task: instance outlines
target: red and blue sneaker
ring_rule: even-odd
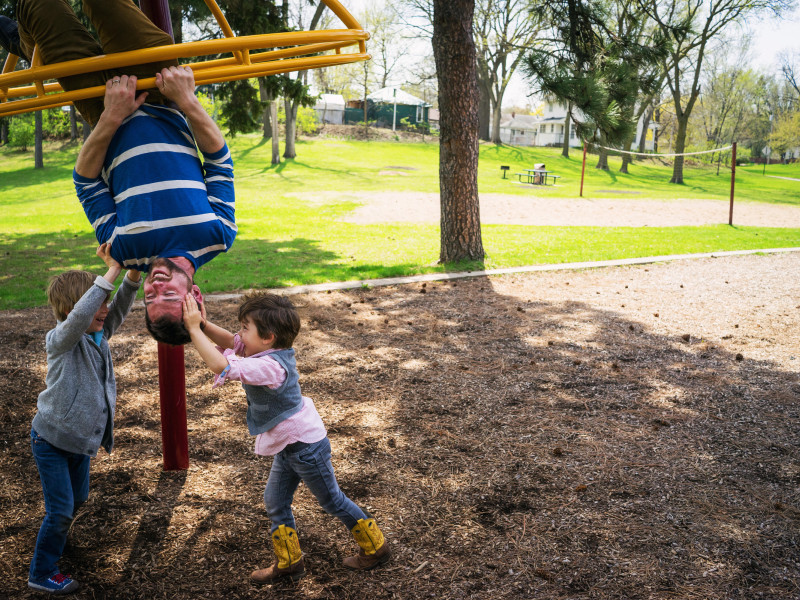
[[[33,589],[55,595],[59,595],[68,594],[76,591],[80,587],[78,582],[72,579],[70,575],[65,575],[60,573],[56,573],[47,579],[36,581],[28,580],[28,586]]]

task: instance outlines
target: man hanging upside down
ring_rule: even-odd
[[[194,95],[195,84],[192,70],[170,61],[125,68],[126,74],[110,70],[61,78],[59,82],[66,91],[106,84],[105,97],[74,102],[76,107],[94,129],[79,154],[74,171],[74,181],[80,201],[100,243],[111,243],[111,256],[125,268],[147,272],[144,287],[147,328],[156,340],[177,346],[191,340],[182,322],[183,297],[191,292],[200,303],[203,297],[193,278],[197,268],[231,247],[236,235],[232,158],[221,132]],[[153,24],[130,0],[83,0],[83,10],[98,32],[100,44],[84,28],[66,0],[18,0],[18,46],[12,46],[15,39],[14,23],[6,18],[0,25],[0,43],[13,53],[30,58],[36,43],[44,64],[48,64],[172,43],[171,37]],[[137,78],[156,76],[156,89],[136,94]]]

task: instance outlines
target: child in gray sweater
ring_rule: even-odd
[[[113,423],[116,399],[116,386],[108,341],[132,308],[140,282],[140,271],[129,271],[110,304],[108,300],[123,267],[110,256],[110,244],[103,244],[96,250],[109,269],[102,278],[83,271],[68,271],[52,279],[47,290],[48,299],[58,322],[46,335],[48,370],[45,390],[39,395],[31,432],[31,446],[43,488],[46,514],[38,534],[29,574],[28,587],[52,594],[65,594],[78,590],[79,584],[69,576],[61,573],[58,566],[69,529],[79,506],[88,499],[90,458],[96,455],[100,445],[110,453],[113,447]]]

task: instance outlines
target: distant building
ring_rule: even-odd
[[[567,114],[566,105],[559,102],[546,102],[541,116],[507,114],[501,118],[500,131],[501,142],[512,145],[529,146],[561,146],[564,140],[565,130],[565,123]],[[569,128],[569,142],[571,146],[579,146],[583,143],[577,136],[574,121]],[[637,126],[637,134],[635,139],[639,141],[643,122],[641,118]],[[646,150],[653,150],[652,138],[646,142]]]
[[[533,146],[537,145],[537,137],[539,117],[532,115],[517,115],[514,113],[501,118],[500,129],[500,134],[501,142],[512,145],[521,146]]]
[[[405,118],[410,125],[428,124],[430,104],[396,87],[385,87],[367,96],[368,110],[368,119],[376,121],[377,126],[391,128],[393,123],[398,127]],[[363,121],[363,112],[361,118]]]
[[[434,108],[430,108],[428,114],[430,129],[434,131],[440,131],[439,117],[440,118],[439,110]]]
[[[338,94],[322,94],[314,107],[318,119],[320,123],[340,124],[344,124],[345,105],[345,101],[342,95]]]

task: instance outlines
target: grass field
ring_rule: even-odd
[[[258,137],[242,136],[230,142],[236,166],[238,240],[231,252],[216,259],[197,274],[197,282],[208,292],[362,279],[449,270],[502,267],[705,251],[800,246],[800,230],[722,226],[654,228],[547,227],[484,225],[482,231],[487,257],[481,264],[438,265],[439,229],[437,224],[398,223],[358,225],[337,220],[357,206],[346,194],[350,191],[438,192],[438,144],[432,143],[363,142],[328,139],[298,142],[298,157],[274,167],[269,163],[270,147]],[[74,145],[47,149],[44,169],[34,171],[32,155],[0,147],[0,310],[45,304],[44,289],[48,277],[70,267],[100,270],[94,252],[96,242],[73,192],[71,175],[78,148]],[[669,185],[671,166],[644,162],[633,163],[630,174],[618,174],[619,160],[612,158],[609,173],[595,170],[596,155],[587,160],[584,197],[625,197],[625,192],[644,191],[652,199],[727,199],[731,180],[724,166],[719,177],[714,167],[688,165],[685,171],[686,185]],[[484,146],[480,149],[479,192],[530,195],[531,189],[500,177],[500,165],[509,165],[512,173],[540,162],[561,176],[558,187],[536,188],[538,196],[577,197],[581,171],[581,153],[575,149],[567,160],[555,149]],[[762,176],[762,166],[737,167],[736,201],[800,205],[800,182]],[[342,191],[342,201],[307,202],[308,193]],[[769,165],[767,175],[797,177],[797,165]],[[403,172],[408,175],[380,176],[381,171]]]

